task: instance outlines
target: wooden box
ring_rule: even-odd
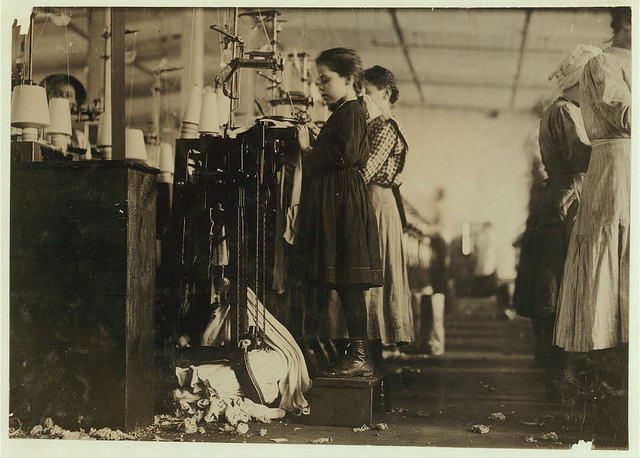
[[[374,411],[390,411],[390,390],[388,377],[378,374],[368,377],[319,377],[314,379],[312,388],[308,395],[310,406],[309,424],[316,426],[339,426],[358,427],[364,424],[371,425]]]
[[[40,162],[11,164],[10,237],[10,408],[14,415],[26,424],[36,424],[49,417],[65,428],[111,427],[132,430],[135,426],[152,422],[154,413],[154,343],[156,169],[127,161],[84,161],[80,162]]]
[[[12,163],[27,162],[34,162],[43,161],[42,151],[41,149],[42,143],[36,142],[12,141],[11,144],[11,157]]]

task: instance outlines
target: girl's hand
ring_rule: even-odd
[[[318,135],[321,129],[318,125],[312,122],[310,123],[307,124],[307,125],[309,132],[313,139],[317,138]]]
[[[306,124],[304,125],[296,125],[296,126],[300,148],[303,153],[307,153],[311,150],[309,133],[309,129]]]

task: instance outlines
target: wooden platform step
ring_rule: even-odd
[[[309,425],[322,426],[342,426],[357,427],[371,424],[373,412],[384,410],[391,411],[391,391],[387,374],[380,373],[369,377],[319,377],[314,379],[312,388],[308,394],[308,398],[311,409],[308,419]]]

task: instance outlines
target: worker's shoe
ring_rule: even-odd
[[[350,343],[348,348],[346,357],[336,364],[327,370],[322,372],[322,375],[332,377],[342,377],[371,376],[374,372],[374,363],[370,353],[367,347],[367,342],[363,340],[355,340]]]

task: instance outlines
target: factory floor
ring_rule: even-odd
[[[565,406],[545,400],[543,371],[536,366],[533,356],[534,343],[529,321],[513,314],[504,314],[497,311],[495,297],[480,298],[458,298],[456,309],[445,316],[446,352],[441,356],[431,356],[411,351],[386,353],[385,358],[392,395],[391,412],[374,412],[372,425],[384,422],[388,428],[357,431],[350,427],[308,426],[303,418],[287,418],[267,424],[250,422],[248,434],[240,435],[220,431],[218,425],[206,425],[203,431],[191,434],[177,433],[174,426],[152,428],[143,440],[198,442],[213,442],[281,445],[283,453],[288,453],[287,445],[296,444],[311,447],[308,453],[323,454],[322,447],[330,454],[331,447],[318,444],[423,447],[463,447],[537,449],[568,449],[581,440],[590,441],[596,449],[626,448],[626,444],[617,443],[592,410],[586,405]],[[402,449],[394,449],[392,454],[402,454]],[[271,448],[260,448],[266,452]]]
[[[217,423],[205,424],[197,432],[187,433],[176,420],[141,428],[131,438],[137,443],[126,442],[135,455],[155,456],[166,450],[185,450],[185,454],[217,456],[286,456],[339,456],[365,454],[369,456],[438,455],[443,451],[432,448],[459,448],[451,453],[462,455],[471,452],[467,448],[502,449],[486,452],[519,454],[505,449],[520,449],[522,454],[535,450],[567,450],[580,441],[592,442],[581,446],[598,449],[626,449],[626,443],[619,441],[603,414],[582,402],[567,406],[546,400],[543,371],[537,367],[533,357],[534,343],[529,321],[518,316],[498,312],[495,297],[480,298],[459,298],[456,307],[445,316],[446,350],[443,356],[431,356],[414,351],[385,352],[385,361],[391,393],[391,412],[374,412],[370,428],[312,426],[302,417],[294,417],[265,424],[252,421],[246,434],[224,431]],[[357,448],[351,452],[333,446],[394,446],[393,449],[378,447]],[[155,396],[167,397],[166,407],[171,408],[171,390],[167,389]],[[183,443],[193,443],[194,450],[183,447]],[[113,454],[119,454],[118,449],[108,449]]]

